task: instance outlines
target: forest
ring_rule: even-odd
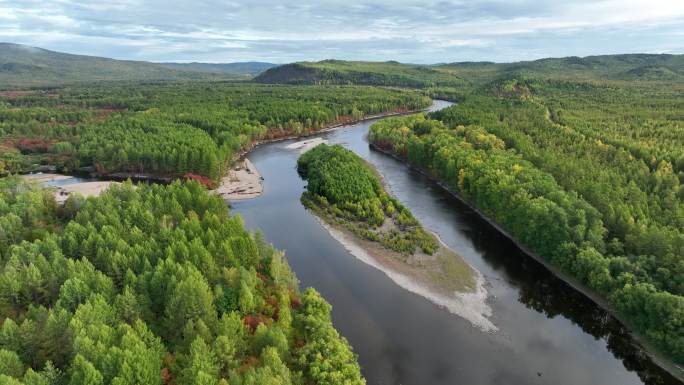
[[[432,255],[438,248],[437,240],[423,229],[407,208],[385,191],[375,170],[356,154],[340,145],[329,146],[325,144],[320,144],[302,155],[298,160],[298,171],[307,182],[307,190],[301,198],[304,205],[327,218],[339,223],[362,238],[379,243],[386,248],[406,256],[412,256],[417,250]]]
[[[516,241],[601,297],[629,328],[676,363],[684,363],[684,60],[683,55],[615,55],[508,63],[455,63],[430,66],[329,60],[316,63],[298,63],[273,68],[256,77],[256,83],[215,81],[105,82],[0,92],[0,176],[50,169],[65,173],[122,174],[182,179],[197,176],[209,186],[215,185],[232,161],[261,141],[303,135],[386,112],[405,112],[427,108],[432,96],[459,103],[436,113],[386,119],[373,124],[368,135],[372,145],[424,171],[506,230]],[[125,184],[98,198],[73,197],[60,207],[47,191],[11,176],[0,178],[0,315],[0,383],[53,384],[157,383],[172,384],[364,384],[351,347],[332,327],[329,304],[312,288],[301,291],[283,256],[259,235],[247,232],[238,217],[231,217],[224,203],[195,182],[177,182],[167,185]],[[302,203],[336,220],[358,235],[404,255],[433,252],[436,242],[401,204],[386,193],[374,170],[353,153],[339,146],[320,146],[302,155],[297,166],[308,182]],[[397,228],[391,233],[379,231],[389,221]]]
[[[684,358],[684,158],[684,55],[636,54],[557,58],[502,64],[479,62],[419,66],[396,63],[348,62],[332,60],[272,68],[255,79],[267,83],[316,84],[368,84],[417,88],[428,96],[459,102],[456,106],[425,116],[384,120],[373,125],[368,136],[375,147],[389,152],[424,170],[506,229],[516,240],[601,295],[627,324],[658,350],[681,364]]]
[[[254,80],[261,83],[280,84],[346,84],[403,87],[429,90],[448,90],[450,94],[462,96],[470,90],[487,85],[495,79],[527,76],[544,79],[594,81],[646,81],[679,82],[684,81],[684,55],[652,54],[626,54],[579,57],[551,58],[510,63],[476,62],[462,62],[428,65],[405,64],[394,61],[378,62],[327,60],[316,62],[299,62],[271,68],[258,75]]]
[[[92,84],[14,94],[0,98],[0,173],[22,173],[54,166],[61,172],[94,172],[101,176],[114,173],[137,174],[175,178],[190,174],[199,175],[215,183],[223,174],[234,158],[256,142],[280,137],[304,135],[335,124],[352,122],[374,114],[422,109],[430,104],[429,98],[417,92],[352,86],[328,87],[276,86],[218,82],[142,83],[117,82]]]
[[[224,201],[211,195],[198,182],[176,182],[169,185],[125,183],[96,198],[70,197],[66,204],[58,207],[49,192],[14,177],[0,179],[0,315],[0,384],[120,384],[225,384],[236,385],[289,384],[364,385],[354,352],[332,326],[330,315],[331,307],[314,289],[299,290],[297,281],[282,253],[266,243],[261,235],[247,232],[238,216],[230,216]]]
[[[516,240],[606,298],[623,319],[660,350],[678,362],[684,362],[684,265],[683,180],[680,155],[682,143],[681,87],[673,87],[666,91],[652,85],[591,84],[533,79],[501,79],[469,95],[459,104],[432,114],[382,120],[371,127],[369,138],[374,145],[399,157],[424,170],[506,229]]]

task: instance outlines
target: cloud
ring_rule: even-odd
[[[0,0],[0,39],[74,53],[157,61],[212,61],[266,60],[280,62],[330,58],[374,60],[397,60],[420,63],[443,62],[458,60],[487,60],[506,61],[532,59],[544,56],[560,56],[623,52],[684,52],[681,36],[684,28],[684,1],[678,0],[388,0],[381,1],[341,0],[304,0],[291,4],[273,0],[112,0],[105,2],[86,2],[74,0]]]

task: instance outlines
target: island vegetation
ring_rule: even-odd
[[[304,205],[332,226],[345,230],[360,239],[370,241],[361,243],[381,265],[407,275],[446,296],[453,296],[456,291],[467,291],[475,288],[474,273],[462,258],[440,243],[435,235],[426,231],[406,207],[386,192],[376,171],[359,156],[339,145],[320,144],[302,155],[298,160],[298,171],[307,182],[307,188],[301,199]],[[374,244],[381,245],[381,248],[369,246]]]
[[[374,114],[401,113],[426,107],[431,100],[419,92],[350,86],[330,87],[268,86],[242,83],[176,82],[150,83],[128,82],[94,83],[0,93],[0,175],[0,185],[0,384],[57,384],[365,384],[353,350],[331,325],[331,307],[313,288],[301,291],[283,256],[256,234],[246,232],[239,217],[230,217],[224,201],[208,194],[201,184],[213,187],[234,159],[257,142],[311,133],[330,126],[354,122]],[[51,192],[10,174],[53,169],[66,173],[91,172],[101,176],[139,176],[155,178],[198,180],[185,183],[113,186],[100,197],[86,199],[76,195],[57,205]]]
[[[424,109],[433,97],[459,102],[456,106],[432,114],[387,119],[372,125],[369,136],[374,146],[416,166],[483,213],[526,248],[596,294],[650,345],[676,362],[684,364],[684,60],[684,55],[613,55],[513,63],[453,63],[430,66],[329,60],[317,63],[297,63],[269,69],[251,83],[208,82],[207,75],[149,66],[135,80],[176,79],[172,82],[101,82],[0,92],[0,175],[55,168],[59,171],[194,179],[213,187],[235,158],[260,141],[304,135],[376,114]],[[281,254],[244,229],[238,218],[229,217],[223,201],[209,196],[197,182],[116,187],[100,198],[71,198],[61,207],[44,190],[11,177],[0,179],[0,311],[4,320],[0,332],[0,382],[33,384],[92,383],[258,384],[262,383],[353,384],[364,383],[350,348],[331,326],[329,305],[313,290],[300,291]],[[320,146],[301,157],[298,167],[309,183],[302,200],[314,213],[366,242],[380,246],[402,263],[440,255],[440,245],[398,201],[385,192],[377,175],[360,158],[336,146]],[[57,77],[42,64],[19,62],[2,66],[32,86]],[[136,70],[107,62],[125,73]]]
[[[384,120],[372,126],[369,136],[374,145],[423,170],[497,223],[518,242],[593,291],[634,330],[675,362],[684,363],[684,193],[684,61],[684,55],[657,55],[637,54],[562,58],[503,64],[489,63],[454,63],[425,66],[385,63],[329,61],[296,64],[269,69],[255,79],[260,82],[302,84],[362,84],[419,88],[427,95],[458,102],[456,106],[425,116]]]
[[[428,254],[433,254],[438,246],[436,239],[424,230],[410,212],[395,199],[385,192],[377,176],[366,162],[352,152],[339,145],[330,146],[322,144],[303,154],[298,160],[298,172],[308,181],[307,190],[301,198],[307,207],[318,206],[328,214],[351,225],[350,227],[356,234],[373,241],[379,242],[389,249],[405,255],[412,255],[418,250]],[[389,230],[384,232],[378,229],[387,223]]]
[[[260,235],[247,232],[239,217],[230,217],[224,202],[195,182],[114,186],[98,198],[71,197],[64,206],[57,206],[48,191],[14,177],[0,179],[0,318],[0,384],[215,384],[259,385],[264,384],[364,384],[356,359],[345,339],[334,330],[330,317],[331,306],[313,289],[301,290],[282,253],[267,245]]]

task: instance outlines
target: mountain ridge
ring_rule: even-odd
[[[220,63],[194,62],[185,63],[173,62],[165,62],[157,63],[172,69],[190,70],[193,71],[220,74],[228,74],[249,77],[253,77],[258,75],[264,71],[279,65],[274,63],[255,61]]]
[[[430,64],[411,64],[394,61],[375,62],[371,61],[350,61],[331,59],[314,62],[306,61],[280,65],[271,63],[255,61],[224,63],[191,62],[187,63],[122,60],[95,56],[71,54],[18,44],[0,42],[0,89],[8,89],[55,86],[96,81],[162,81],[185,80],[253,80],[260,83],[275,84],[354,84],[419,88],[458,86],[494,76],[500,77],[523,76],[542,76],[558,75],[572,78],[641,81],[675,81],[684,79],[684,54],[631,54],[597,55],[582,57],[547,58],[509,63],[497,63],[486,61],[473,61]]]
[[[297,62],[270,68],[253,79],[260,83],[293,84],[357,84],[421,88],[439,86],[457,86],[466,81],[485,77],[491,79],[491,75],[503,77],[532,75],[539,76],[555,76],[590,79],[662,81],[684,79],[684,55],[664,54],[618,54],[580,57],[547,58],[509,63],[479,62],[455,62],[430,65],[404,64],[392,61],[382,62],[328,60],[316,62]]]
[[[19,44],[0,42],[0,88],[16,88],[57,86],[76,83],[99,81],[154,81],[177,80],[233,80],[250,78],[273,65],[269,63],[248,62],[230,63],[156,63],[144,61],[122,60],[95,56],[71,54]]]

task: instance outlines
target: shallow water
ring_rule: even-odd
[[[231,203],[233,212],[242,215],[248,227],[262,229],[267,240],[286,252],[289,261],[303,287],[312,285],[332,304],[334,324],[353,346],[369,384],[433,385],[438,384],[552,384],[556,385],[575,384],[680,384],[677,380],[656,366],[634,346],[620,324],[591,301],[557,278],[541,265],[520,251],[517,247],[468,208],[423,176],[390,157],[369,149],[365,136],[371,122],[364,122],[319,135],[331,143],[343,144],[371,162],[385,178],[393,194],[407,206],[426,228],[437,233],[441,239],[485,275],[493,316],[489,317],[499,330],[493,333],[483,332],[469,322],[398,286],[382,272],[351,256],[298,201],[306,183],[296,174],[296,163],[300,150],[284,148],[295,141],[279,142],[258,147],[247,156],[256,166],[264,178],[264,194],[256,199]],[[446,106],[447,102],[437,102],[434,108]]]

